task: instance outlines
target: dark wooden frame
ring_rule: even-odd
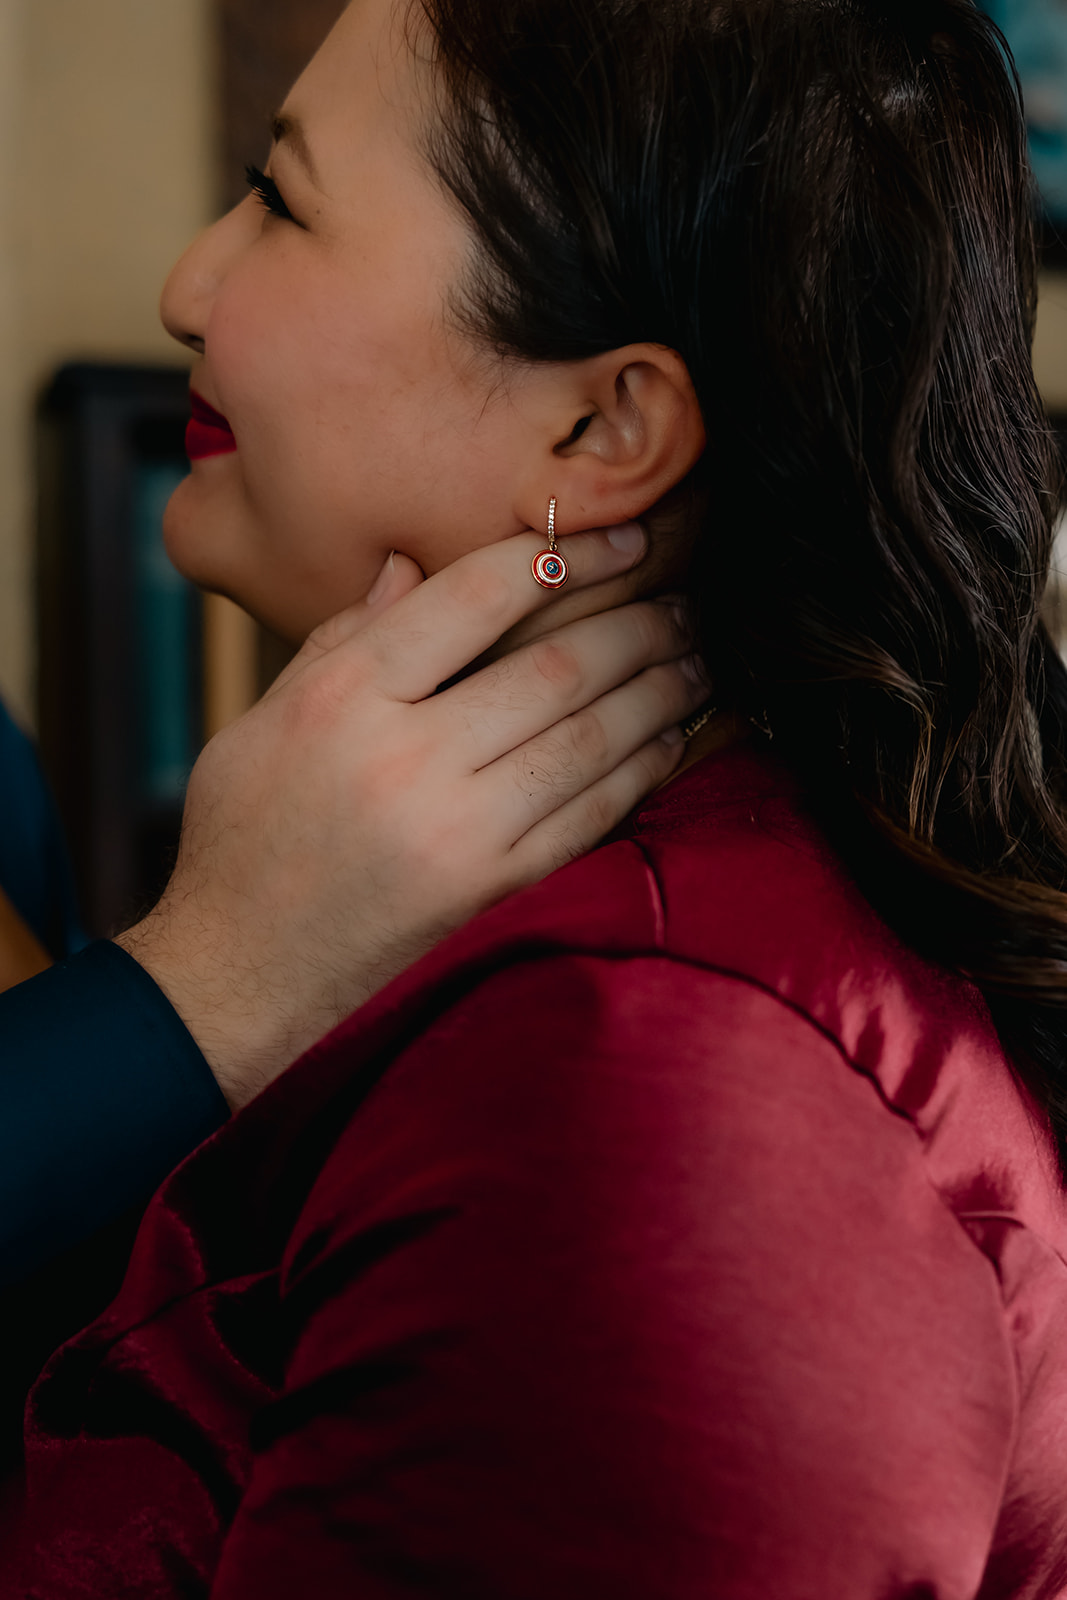
[[[180,826],[181,800],[159,801],[146,795],[139,774],[138,627],[132,518],[135,475],[139,461],[182,463],[188,408],[188,373],[181,369],[75,365],[61,369],[43,397],[39,411],[39,521],[38,576],[40,745],[71,846],[85,919],[92,934],[107,935],[139,914],[163,886],[171,864]],[[191,606],[187,659],[191,720],[202,724],[202,649],[198,606]]]

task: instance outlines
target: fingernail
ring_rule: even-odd
[[[670,728],[661,735],[661,741],[670,748],[674,748],[684,742],[684,737],[682,729],[678,725]]]
[[[695,685],[706,687],[708,682],[704,666],[699,656],[691,655],[681,660],[680,668],[684,676]]]
[[[366,597],[367,605],[372,606],[383,597],[395,571],[395,550],[389,555],[373,585]]]
[[[639,524],[630,522],[607,530],[607,539],[612,548],[635,559],[644,552],[647,544],[645,532]]]

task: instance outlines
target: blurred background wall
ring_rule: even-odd
[[[181,364],[183,353],[166,338],[157,320],[158,295],[169,268],[194,234],[242,196],[244,164],[266,156],[266,119],[343,8],[343,0],[0,0],[0,690],[24,722],[35,723],[36,640],[34,591],[35,477],[33,438],[35,400],[59,364],[79,360]],[[216,605],[205,618],[209,642],[231,669],[210,685],[209,727],[226,721],[273,662],[269,648],[224,607]]]
[[[218,93],[211,0],[0,0],[0,688],[24,720],[33,719],[35,679],[33,404],[42,385],[59,362],[83,358],[180,362],[181,352],[165,338],[156,315],[159,291],[169,266],[193,234],[211,219],[217,198]]]
[[[184,777],[204,738],[246,707],[286,658],[281,649],[227,601],[192,596],[166,563],[161,540],[162,506],[183,470],[186,356],[160,328],[157,301],[168,271],[197,232],[245,194],[244,166],[267,157],[269,117],[342,9],[344,0],[0,0],[0,694],[25,726],[36,730],[72,846],[86,915],[93,932],[106,932],[148,902],[163,881],[180,819]]]

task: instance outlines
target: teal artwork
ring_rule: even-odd
[[[1018,68],[1024,92],[1032,158],[1045,209],[1051,218],[1062,224],[1067,223],[1067,0],[988,0],[984,7],[1003,30]]]

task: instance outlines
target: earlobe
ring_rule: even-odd
[[[690,473],[705,449],[706,435],[700,406],[686,364],[676,352],[652,344],[612,351],[571,368],[581,421],[553,446],[553,488],[568,511],[566,532],[609,525],[643,517]]]

